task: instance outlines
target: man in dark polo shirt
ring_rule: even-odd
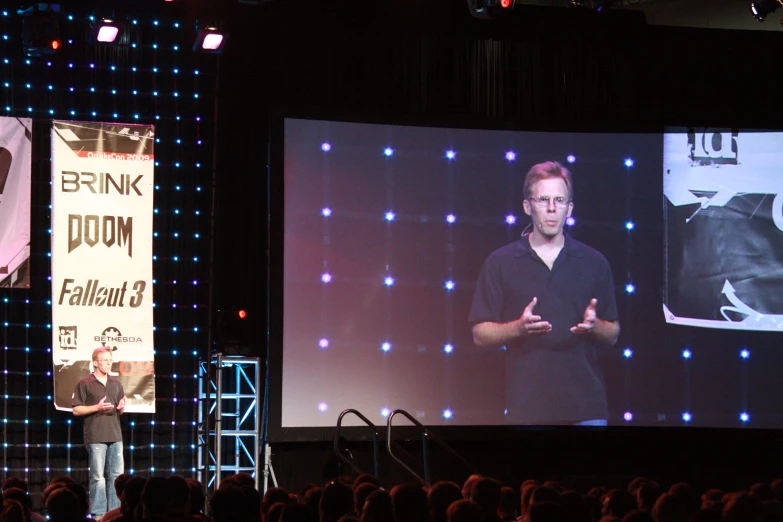
[[[556,424],[607,425],[608,410],[604,380],[596,359],[596,347],[615,345],[620,331],[612,273],[608,263],[602,254],[564,234],[564,223],[573,210],[573,192],[570,172],[557,162],[547,162],[532,166],[525,179],[523,209],[532,218],[532,232],[492,253],[482,266],[469,316],[476,345],[483,348],[506,347],[506,421],[510,424]]]
[[[77,383],[73,394],[72,405],[74,415],[85,417],[83,430],[85,446],[88,453],[90,472],[89,486],[90,510],[94,519],[100,520],[107,511],[120,506],[114,490],[114,481],[124,470],[122,434],[119,419],[125,408],[125,398],[123,388],[118,379],[109,375],[112,365],[112,350],[108,347],[101,347],[94,350],[92,357],[94,372]]]

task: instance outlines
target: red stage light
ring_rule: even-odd
[[[241,319],[245,319],[247,316],[247,312],[244,310],[239,310],[237,313],[238,317]]]
[[[501,0],[500,3],[501,7],[505,9],[505,8],[509,8],[513,6],[513,0]]]
[[[53,40],[51,43],[51,47],[53,50],[57,50],[59,49],[61,44],[59,40]]]

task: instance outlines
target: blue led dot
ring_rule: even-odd
[[[451,419],[453,416],[453,412],[449,409],[447,409],[443,411],[442,415],[444,419]]]
[[[685,422],[690,422],[692,419],[692,417],[690,413],[686,412],[682,414],[682,420]]]
[[[750,417],[746,412],[744,412],[740,414],[740,419],[743,423],[749,421]]]
[[[626,285],[625,290],[628,294],[631,294],[635,292],[635,286],[632,284],[630,283]]]
[[[453,345],[451,344],[446,344],[444,347],[444,352],[448,354],[452,353],[453,351]]]
[[[390,157],[394,154],[394,150],[392,148],[388,147],[384,149],[384,155],[388,157]]]
[[[385,215],[385,219],[389,222],[394,221],[394,220],[396,216],[394,212],[390,211],[388,211]]]
[[[626,358],[631,358],[633,354],[632,350],[630,348],[626,348],[623,352],[623,356]]]
[[[628,158],[624,161],[624,165],[629,168],[634,166],[634,160],[630,158]]]
[[[682,351],[682,357],[685,359],[690,359],[692,356],[692,352],[688,349],[687,348]]]
[[[389,276],[388,276],[384,278],[384,285],[389,286],[387,287],[393,286],[395,281],[393,277]]]
[[[390,351],[390,350],[392,346],[389,342],[383,342],[381,346],[382,351],[386,352]]]
[[[635,225],[632,221],[627,221],[625,224],[625,228],[630,231],[634,229]]]
[[[447,159],[452,160],[456,157],[456,153],[452,150],[447,150],[449,151],[446,151],[445,155]]]
[[[748,359],[750,355],[750,353],[747,349],[743,349],[740,353],[741,358],[746,359]]]
[[[447,290],[453,290],[455,286],[454,282],[451,280],[449,280],[445,282],[445,285],[444,285]]]

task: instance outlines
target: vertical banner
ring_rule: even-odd
[[[20,118],[0,117],[0,287],[30,288],[29,264],[30,251],[31,162],[32,120],[28,118]]]
[[[783,331],[783,132],[757,132],[701,128],[673,130],[664,135],[664,181],[666,241],[664,313],[668,323],[710,328],[765,331]]]
[[[154,163],[154,126],[83,122],[54,121],[51,132],[52,154],[52,283],[54,400],[57,410],[70,410],[75,384],[92,371],[91,355],[95,348],[106,346],[112,348],[114,362],[111,374],[119,378],[124,388],[128,412],[155,412],[153,321],[152,259]]]

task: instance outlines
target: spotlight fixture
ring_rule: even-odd
[[[471,15],[478,19],[488,20],[495,19],[507,15],[514,7],[515,0],[467,0],[468,7]]]
[[[770,14],[783,4],[783,0],[759,0],[751,2],[751,10],[756,20],[762,22],[765,20],[766,16]]]
[[[24,51],[27,56],[36,57],[55,54],[62,46],[60,37],[58,20],[60,9],[59,4],[36,3],[18,9],[17,14],[22,17],[22,39]]]
[[[90,41],[93,43],[112,44],[119,43],[124,27],[124,23],[115,20],[110,18],[103,18],[94,24],[91,30]]]
[[[211,54],[218,54],[222,53],[229,35],[225,33],[219,28],[219,24],[208,24],[197,21],[196,24],[198,35],[193,47],[193,51]]]

